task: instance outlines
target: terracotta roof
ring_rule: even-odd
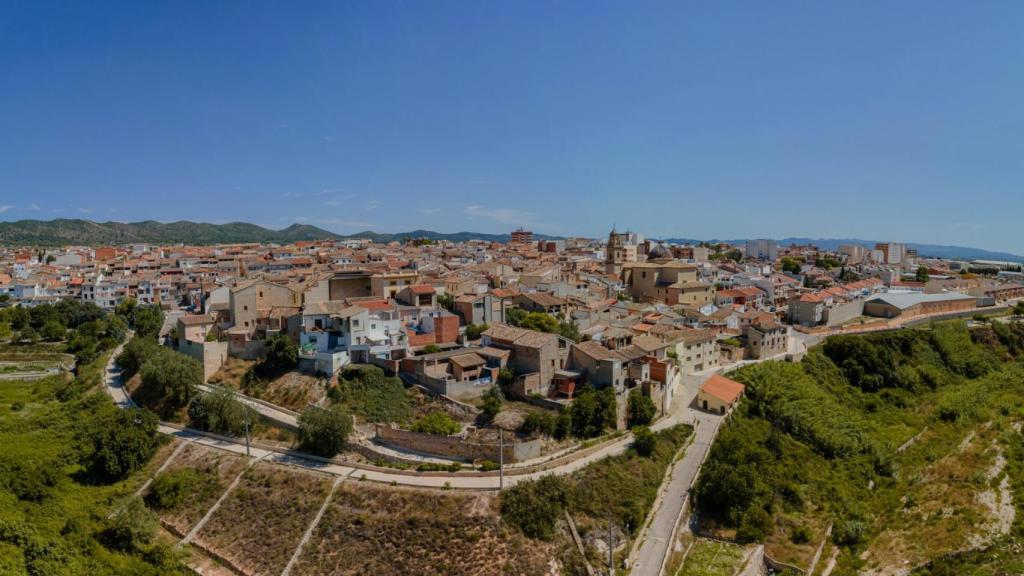
[[[421,284],[409,286],[409,289],[412,293],[420,295],[427,294],[432,294],[436,292],[435,288],[433,286]]]
[[[203,314],[205,315],[185,315],[178,318],[178,322],[186,326],[190,326],[206,324],[215,322],[215,319],[211,316]]]
[[[744,385],[718,374],[713,374],[701,387],[701,392],[719,399],[728,404],[735,402],[743,393],[745,389]]]
[[[574,346],[588,356],[596,360],[614,360],[625,361],[626,359],[620,352],[606,348],[599,343],[594,341],[587,341]]]

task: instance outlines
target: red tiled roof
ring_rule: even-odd
[[[745,389],[744,385],[732,380],[718,374],[714,374],[702,385],[701,390],[704,393],[719,399],[728,404],[735,402],[743,393]]]

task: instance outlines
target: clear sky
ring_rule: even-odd
[[[1024,1],[662,2],[233,2],[3,2],[0,11],[0,219],[79,217],[100,220],[248,221],[277,228],[300,221],[347,233],[368,229],[505,232],[519,225],[555,234],[604,235],[613,224],[659,237],[731,238],[796,236],[847,237],[965,245],[1024,253]]]

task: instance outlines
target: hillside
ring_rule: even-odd
[[[166,223],[147,221],[129,223],[115,222],[96,222],[79,219],[57,219],[49,221],[25,220],[0,223],[0,245],[26,246],[30,245],[47,246],[72,245],[116,245],[129,243],[206,245],[224,243],[287,243],[306,240],[363,238],[383,243],[410,238],[421,238],[459,242],[470,240],[508,242],[509,234],[487,234],[471,232],[443,233],[420,229],[401,233],[380,233],[366,231],[350,235],[341,235],[308,224],[295,224],[280,230],[273,230],[253,224],[241,222],[217,224],[182,221]],[[537,238],[554,238],[538,234]]]
[[[904,576],[917,566],[929,574],[946,574],[935,566],[952,564],[959,554],[982,554],[1024,527],[1019,498],[1024,491],[1024,459],[1020,431],[1024,401],[1024,324],[986,326],[969,331],[963,322],[950,322],[919,329],[869,335],[834,337],[810,352],[802,364],[768,363],[740,370],[733,376],[747,386],[747,397],[719,433],[694,493],[703,531],[740,542],[764,542],[768,554],[781,561],[807,569],[819,545],[824,547],[822,558],[837,561],[832,575]]]

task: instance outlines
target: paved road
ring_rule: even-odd
[[[690,494],[690,488],[710,448],[722,420],[721,416],[701,412],[696,415],[698,421],[693,442],[688,446],[683,456],[673,466],[670,479],[665,487],[661,501],[648,528],[632,568],[631,576],[660,576],[665,557],[671,552],[674,531],[682,510]]]

